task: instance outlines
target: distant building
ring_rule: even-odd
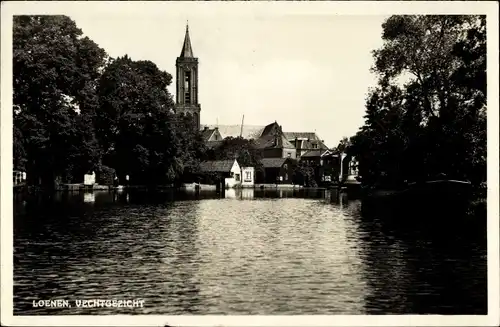
[[[241,168],[242,184],[241,182],[242,187],[254,187],[255,179],[255,168],[253,167],[243,167]]]
[[[221,141],[223,138],[219,131],[217,127],[213,128],[207,127],[209,126],[204,126],[202,130],[201,129],[202,135],[202,137],[205,142]]]
[[[328,150],[328,148],[315,132],[285,132],[284,134],[288,141],[293,144],[296,149],[297,153],[297,159],[299,159],[305,154],[312,151],[315,154],[321,155],[324,151]]]
[[[264,158],[286,158],[299,159],[305,154],[311,151],[324,150],[328,149],[322,140],[313,132],[283,132],[281,126],[275,122],[266,126],[254,125],[200,125],[201,106],[198,100],[198,82],[199,78],[198,71],[198,59],[194,55],[190,39],[189,30],[187,25],[183,44],[180,55],[176,60],[176,101],[175,110],[177,114],[188,114],[192,115],[195,124],[202,133],[204,141],[210,149],[219,145],[223,139],[230,137],[234,138],[241,137],[245,139],[251,139],[255,140],[257,147],[262,150],[262,154]]]
[[[275,122],[266,126],[262,132],[259,138],[255,140],[257,148],[261,150],[262,158],[287,158],[296,159],[296,148],[286,138],[282,130],[282,127]]]
[[[194,57],[189,35],[189,29],[187,25],[184,42],[180,55],[176,61],[176,104],[175,109],[177,114],[185,114],[189,113],[192,116],[197,129],[200,129],[200,115],[201,107],[198,101],[198,58]]]
[[[202,137],[205,144],[208,148],[214,148],[218,146],[222,143],[223,139],[217,127],[213,128],[209,128],[208,126],[204,126],[202,130],[201,131]]]
[[[283,132],[281,126],[276,122],[264,126],[258,125],[242,125],[203,125],[202,130],[206,142],[216,142],[218,137],[224,139],[229,137],[236,138],[240,136],[246,139],[253,139],[256,143],[257,147],[262,150],[262,154],[264,158],[276,158],[280,157],[285,158],[300,159],[304,154],[309,153],[308,156],[320,155],[328,149],[323,140],[321,140],[315,132]],[[219,131],[218,136],[211,136],[216,129]],[[210,143],[210,148],[218,144],[216,143]]]

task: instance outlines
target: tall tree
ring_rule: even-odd
[[[261,169],[261,161],[262,157],[253,140],[245,139],[241,137],[232,138],[234,137],[226,137],[222,142],[215,150],[212,156],[213,159],[220,160],[237,159],[240,166],[245,167],[256,167],[256,169]]]
[[[104,71],[99,83],[99,111],[96,117],[96,132],[103,155],[103,164],[115,168],[118,174],[123,180],[125,175],[129,175],[132,182],[140,183],[152,180],[154,175],[165,180],[167,174],[174,168],[176,151],[174,123],[173,104],[172,98],[167,89],[172,79],[171,75],[158,69],[156,65],[149,61],[133,61],[127,55],[111,61]]]
[[[100,108],[96,119],[97,133],[103,156],[103,164],[115,168],[122,181],[125,175],[130,175],[130,183],[150,185],[177,182],[184,179],[192,179],[199,169],[199,162],[204,154],[204,147],[200,132],[195,127],[192,117],[174,113],[174,103],[167,87],[172,82],[172,76],[166,72],[162,71],[151,61],[134,61],[125,55],[112,61],[106,68],[99,83],[99,100]]]
[[[372,92],[367,101],[365,123],[353,140],[352,150],[360,159],[360,174],[372,184],[379,176],[388,176],[389,180],[419,179],[426,178],[442,173],[455,178],[468,179],[477,184],[485,180],[486,131],[485,94],[486,75],[485,64],[486,57],[485,18],[476,16],[392,16],[383,23],[383,46],[374,52],[375,63],[373,70],[379,75],[379,87]],[[407,80],[401,86],[401,78]]]
[[[13,59],[14,93],[13,102],[15,166],[26,168],[29,182],[51,185],[57,176],[67,180],[84,178],[82,173],[92,169],[98,164],[99,155],[93,132],[93,122],[96,106],[96,82],[105,63],[106,53],[88,38],[83,36],[82,32],[71,19],[65,16],[15,16],[13,35]]]

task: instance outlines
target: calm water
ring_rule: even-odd
[[[405,230],[388,225],[384,219],[361,211],[362,202],[327,191],[264,191],[245,190],[241,192],[229,191],[222,199],[218,194],[209,193],[198,195],[163,193],[90,193],[62,194],[33,198],[19,197],[15,199],[14,314],[287,314],[486,314],[486,249],[484,228],[455,229],[438,237],[412,230]],[[144,306],[133,308],[77,308],[74,301],[85,299],[144,299]],[[47,308],[33,307],[32,300],[67,299],[72,308]]]

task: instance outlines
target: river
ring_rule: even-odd
[[[173,315],[190,314],[260,314],[264,315],[321,314],[487,314],[486,229],[456,229],[439,237],[399,229],[386,224],[383,217],[371,216],[361,210],[362,202],[334,191],[294,191],[230,190],[223,196],[211,192],[199,194],[165,192],[155,193],[111,193],[105,192],[83,193],[60,193],[34,197],[16,196],[14,203],[14,315],[151,314]],[[74,301],[87,299],[117,300],[140,299],[144,301],[142,307],[127,308],[109,307],[77,307]],[[59,308],[33,306],[33,300],[66,299],[73,307]],[[478,224],[484,224],[486,217],[478,217]]]

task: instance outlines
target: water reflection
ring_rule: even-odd
[[[95,195],[92,191],[91,193],[85,193],[84,196],[84,202],[91,203],[95,202]]]
[[[362,211],[362,202],[337,191],[299,190],[228,190],[221,194],[213,192],[123,192],[61,193],[33,197],[17,196],[15,200],[14,289],[15,314],[402,314],[406,313],[479,314],[486,312],[486,249],[484,238],[471,238],[467,231],[455,229],[455,237],[446,237],[445,241],[415,231],[399,230],[380,217]],[[85,298],[114,298],[145,299],[145,308],[53,309],[31,307],[31,300],[50,298],[80,299]]]

